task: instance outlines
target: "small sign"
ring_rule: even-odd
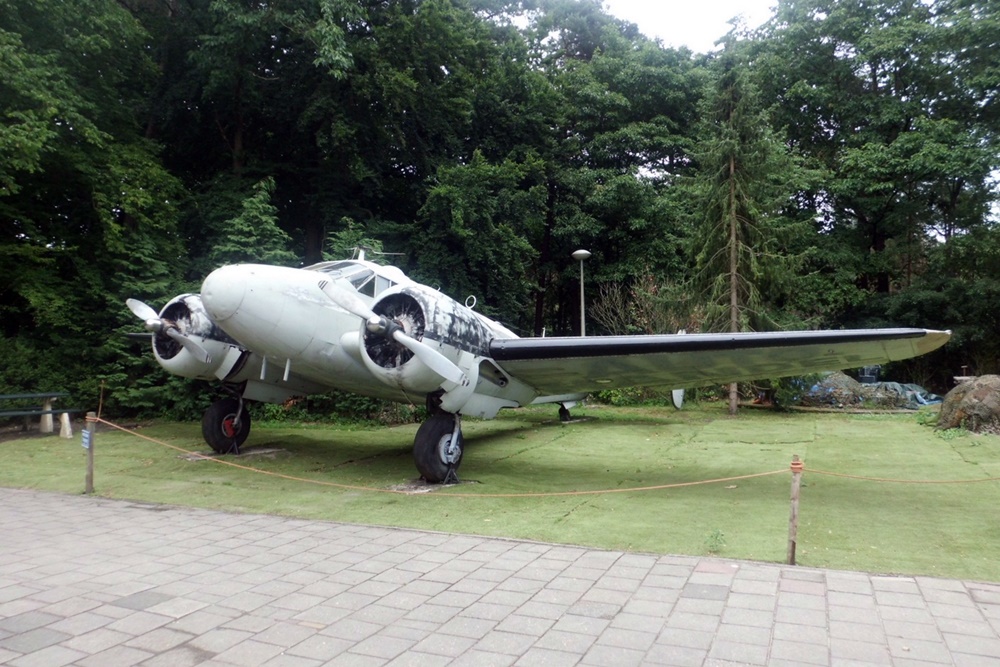
[[[86,449],[91,449],[91,439],[92,434],[91,431],[85,429],[81,431],[82,439],[82,447]]]

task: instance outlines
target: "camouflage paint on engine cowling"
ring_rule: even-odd
[[[481,357],[489,355],[489,345],[494,335],[471,309],[436,291],[419,285],[411,285],[400,290],[420,302],[428,321],[424,337],[458,349]]]
[[[418,285],[410,284],[384,292],[371,307],[374,312],[403,326],[406,334],[432,347],[460,367],[464,351],[480,357],[486,354],[493,334],[470,309],[432,289]],[[381,334],[366,331],[364,337],[364,362],[371,372],[383,382],[415,394],[427,394],[442,387],[442,378],[414,357],[412,353]],[[470,369],[462,368],[468,373]]]

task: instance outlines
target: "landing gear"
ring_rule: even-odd
[[[442,483],[449,484],[459,482],[456,473],[463,454],[463,441],[459,415],[443,412],[437,412],[429,417],[420,427],[415,437],[413,453],[416,467],[425,480],[430,483]]]
[[[251,426],[250,414],[243,408],[242,400],[238,398],[227,398],[215,402],[205,411],[202,421],[202,431],[205,441],[216,453],[223,454],[231,453],[238,454],[239,448],[246,440],[249,434]]]

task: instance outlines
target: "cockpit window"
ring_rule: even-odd
[[[349,281],[360,294],[373,297],[397,283],[383,276],[376,274],[371,268],[353,261],[344,260],[340,261],[326,262],[314,265],[306,268],[326,274],[330,280],[337,280],[341,279]]]
[[[376,283],[374,279],[374,272],[367,269],[365,271],[352,274],[348,279],[359,293],[372,297],[375,297],[375,287]]]
[[[366,271],[370,274],[371,270],[366,268],[364,265],[358,264],[352,261],[335,261],[331,262],[326,262],[314,265],[307,268],[327,274],[331,279],[346,278],[355,273]]]

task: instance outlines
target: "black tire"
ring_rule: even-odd
[[[450,466],[447,457],[447,450],[450,445],[455,426],[455,416],[449,413],[441,412],[428,418],[420,427],[415,437],[413,451],[416,468],[428,483],[441,483],[447,479]],[[460,430],[458,436],[458,451],[454,458],[453,469],[456,471],[462,459],[464,440]]]
[[[240,403],[238,399],[228,398],[215,402],[205,411],[202,421],[202,428],[203,438],[213,451],[222,454],[238,452],[240,446],[247,440],[251,427],[251,419],[248,411],[243,410],[237,428],[234,423],[239,411]]]

